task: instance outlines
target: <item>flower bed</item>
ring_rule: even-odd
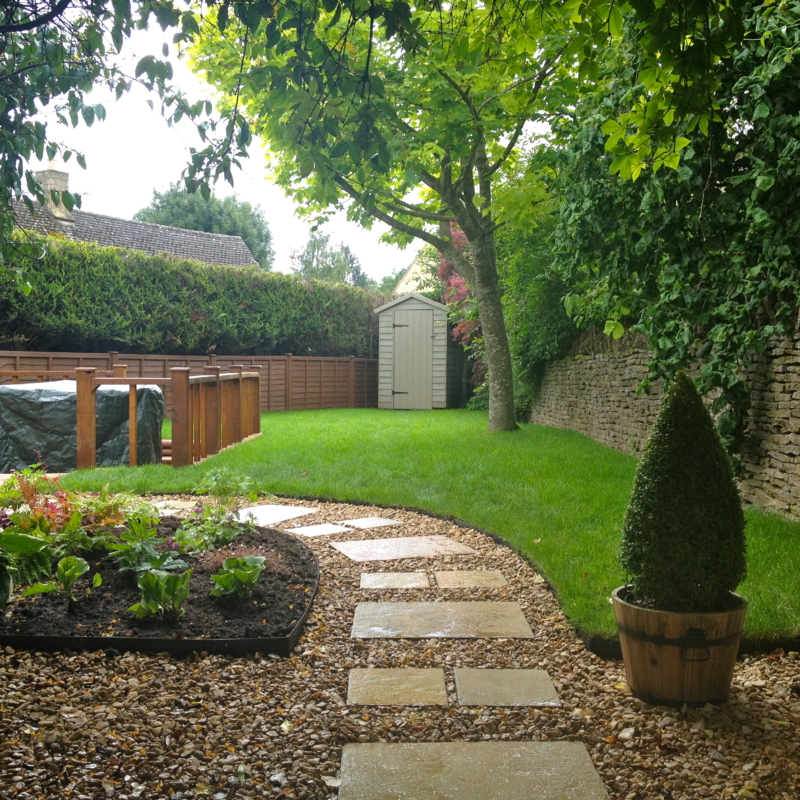
[[[289,534],[236,521],[230,494],[217,492],[214,502],[198,507],[188,521],[170,517],[158,519],[153,508],[130,496],[68,494],[34,470],[17,474],[0,489],[0,500],[11,510],[2,517],[0,537],[0,567],[5,584],[13,587],[0,614],[0,643],[43,651],[104,648],[182,654],[198,650],[236,654],[259,651],[288,655],[297,640],[315,594],[319,571],[313,551]],[[218,471],[211,483],[231,476]]]

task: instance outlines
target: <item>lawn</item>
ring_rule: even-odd
[[[283,412],[262,415],[262,437],[239,445],[199,465],[176,470],[167,465],[74,472],[62,481],[68,488],[98,489],[108,482],[112,489],[148,493],[190,492],[211,466],[228,466],[250,475],[260,490],[280,495],[313,496],[410,506],[454,516],[504,537],[538,564],[559,593],[565,612],[589,633],[612,636],[616,630],[608,597],[611,590],[625,581],[616,559],[621,525],[637,461],[574,432],[529,425],[514,433],[488,433],[485,413],[469,411],[397,412],[355,409],[317,411]],[[739,589],[750,601],[745,636],[795,636],[800,628],[800,525],[752,509],[748,511],[749,578]]]

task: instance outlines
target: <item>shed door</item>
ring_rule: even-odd
[[[399,310],[394,311],[394,352],[393,405],[394,409],[432,409],[433,310]]]

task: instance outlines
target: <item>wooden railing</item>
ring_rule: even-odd
[[[231,445],[260,434],[260,411],[259,407],[260,371],[245,371],[242,365],[234,365],[235,372],[222,373],[220,367],[207,368],[209,374],[191,376],[189,368],[171,368],[173,417],[172,422],[171,458],[173,466],[182,466],[199,461]]]
[[[137,387],[141,385],[172,386],[172,416],[171,464],[176,467],[184,466],[201,460],[231,445],[261,433],[259,408],[260,372],[245,370],[237,364],[235,372],[221,374],[219,368],[213,368],[207,375],[191,376],[189,368],[171,368],[169,378],[128,378],[126,365],[117,364],[114,369],[114,377],[101,377],[95,368],[79,368],[74,371],[77,400],[77,468],[84,469],[96,466],[96,391],[100,385],[129,385],[129,465],[137,465]]]

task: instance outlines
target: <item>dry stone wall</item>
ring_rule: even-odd
[[[636,393],[647,373],[648,351],[638,349],[633,351],[579,356],[552,363],[546,368],[537,400],[531,415],[531,423],[574,430],[623,452],[637,454],[644,445],[656,417],[662,393],[660,383],[653,386],[649,395]],[[753,403],[746,446],[743,454],[740,487],[745,500],[800,519],[800,340],[777,342],[766,354],[756,356],[744,375],[751,388]]]

